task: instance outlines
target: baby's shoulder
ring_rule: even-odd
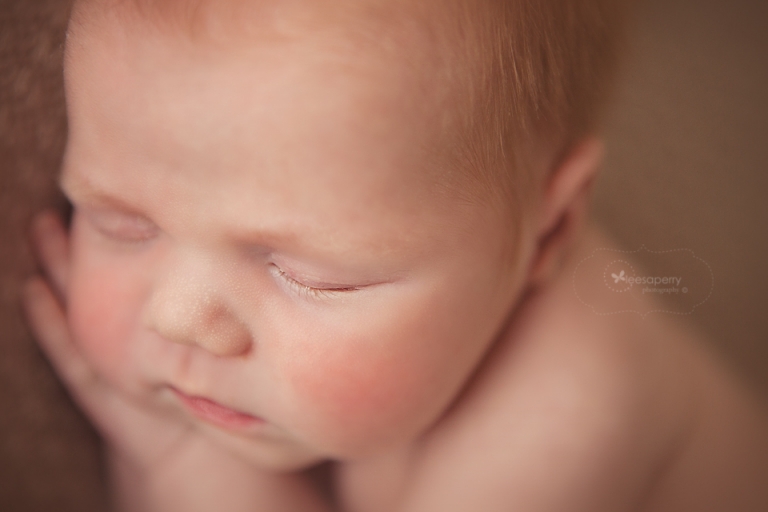
[[[382,471],[371,472],[368,482],[395,482],[385,487],[402,491],[389,493],[400,512],[485,510],[489,512],[515,509],[558,511],[765,510],[768,496],[761,483],[768,477],[768,422],[764,407],[686,325],[669,316],[597,315],[574,296],[567,267],[559,280],[527,297],[448,410],[415,444],[388,459]]]
[[[690,405],[691,381],[681,360],[685,357],[670,341],[681,335],[672,329],[636,318],[598,318],[575,299],[566,281],[526,297],[506,332],[500,337],[452,407],[421,440],[418,447],[412,489],[413,510],[468,510],[472,509],[507,510],[515,505],[544,510],[620,510],[635,507],[685,432],[693,414]]]

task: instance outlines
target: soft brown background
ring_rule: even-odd
[[[607,118],[606,133],[609,151],[604,175],[598,183],[594,214],[627,249],[637,249],[643,244],[653,250],[688,248],[711,265],[715,280],[714,295],[690,317],[717,343],[726,357],[743,370],[743,374],[768,396],[768,242],[768,28],[768,3],[764,0],[649,0],[641,2],[631,52],[614,105]]]
[[[616,238],[633,250],[644,244],[651,249],[689,248],[711,265],[715,275],[715,294],[689,317],[760,392],[768,392],[768,330],[767,267],[762,263],[768,253],[766,202],[768,173],[768,2],[752,0],[648,0],[640,4],[632,48],[615,102],[607,115],[606,130],[609,152],[605,173],[598,185],[594,213]],[[0,0],[0,245],[0,511],[90,511],[105,508],[96,436],[72,405],[24,328],[16,298],[21,277],[33,268],[22,234],[32,211],[57,202],[53,180],[61,154],[66,130],[61,87],[61,49],[69,4],[68,0]]]

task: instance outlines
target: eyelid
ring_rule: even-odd
[[[96,230],[105,236],[123,242],[141,242],[149,240],[155,237],[159,233],[159,228],[150,220],[138,214],[120,211],[108,208],[95,207],[81,209],[85,216]]]
[[[301,294],[307,294],[316,298],[350,292],[356,291],[362,288],[362,286],[344,285],[334,285],[322,286],[305,284],[282,269],[274,263],[270,265],[274,268],[274,272],[290,286],[297,290]]]

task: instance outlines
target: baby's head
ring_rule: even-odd
[[[81,0],[75,6],[66,51],[66,81],[70,131],[61,184],[75,206],[67,314],[80,347],[103,376],[125,392],[185,417],[177,392],[206,398],[266,420],[222,427],[189,417],[193,424],[267,468],[296,469],[325,458],[352,459],[374,454],[418,436],[444,412],[487,352],[526,287],[541,279],[583,209],[583,192],[600,158],[599,143],[579,144],[590,133],[614,56],[617,8],[609,1],[431,1]]]

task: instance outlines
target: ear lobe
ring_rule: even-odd
[[[542,236],[554,228],[561,219],[574,204],[578,202],[578,198],[582,191],[590,186],[604,158],[605,148],[603,141],[596,137],[589,137],[579,142],[566,154],[565,158],[560,160],[550,174],[549,181],[546,187],[542,207],[541,220],[539,226],[539,235]]]

